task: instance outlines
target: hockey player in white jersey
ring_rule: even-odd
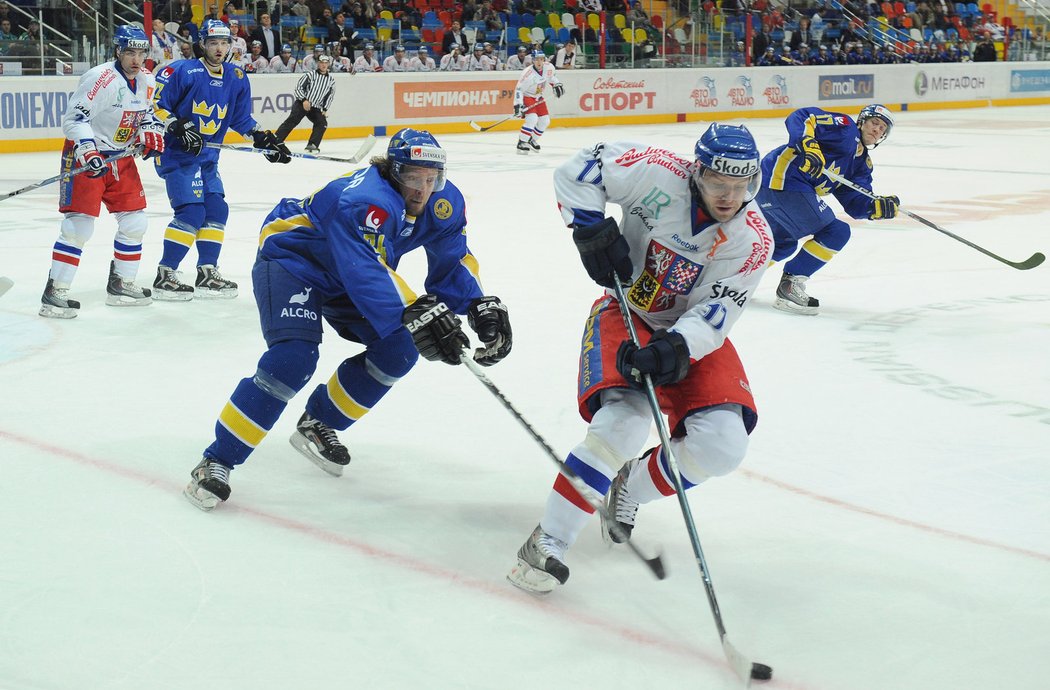
[[[326,54],[324,44],[319,43],[314,45],[312,54],[309,54],[304,57],[301,63],[301,71],[306,72],[316,71],[319,58]]]
[[[578,383],[578,409],[589,425],[585,439],[569,453],[566,463],[585,483],[592,500],[604,498],[609,513],[629,538],[640,505],[675,493],[662,446],[641,453],[654,421],[642,385],[645,374],[652,378],[661,408],[668,416],[673,453],[686,488],[732,471],[741,463],[758,416],[744,369],[728,335],[758,285],[773,248],[772,234],[754,198],[759,189],[761,156],[749,131],[743,126],[712,124],[696,143],[694,161],[660,148],[625,142],[604,143],[582,151],[555,171],[555,196],[590,277],[607,289],[621,281],[642,347],[631,342],[612,288],[595,301],[584,329]],[[564,556],[595,510],[563,475],[557,476],[541,521],[518,552],[518,563],[507,577],[515,586],[536,593],[547,593],[570,577]],[[621,224],[605,215],[607,203],[622,207]]]
[[[446,55],[442,56],[439,65],[439,71],[464,71],[467,66],[467,59],[462,53],[462,47],[457,43],[451,43],[449,52]]]
[[[467,71],[494,71],[497,65],[497,61],[492,56],[486,55],[483,43],[476,43],[473,48],[473,51],[468,60]]]
[[[290,44],[283,44],[279,54],[271,59],[269,68],[271,73],[294,73],[298,71],[298,63],[296,59],[292,54],[292,49]]]
[[[113,306],[140,306],[152,303],[151,290],[137,287],[135,280],[141,258],[143,236],[147,228],[146,203],[142,185],[133,156],[107,164],[105,159],[135,146],[141,146],[144,158],[164,151],[164,128],[154,116],[151,100],[155,86],[153,76],[143,68],[151,47],[144,31],[136,26],[122,26],[116,30],[114,38],[116,60],[94,67],[82,76],[68,106],[62,125],[66,139],[62,154],[62,171],[67,172],[77,167],[86,167],[87,171],[62,181],[59,194],[59,210],[63,215],[59,238],[54,244],[50,272],[41,302],[40,316],[71,319],[77,315],[81,303],[70,298],[68,292],[79,265],[83,247],[91,236],[103,202],[118,222],[105,302]]]
[[[269,72],[269,62],[262,54],[262,42],[257,40],[253,40],[249,48],[249,52],[242,58],[240,65],[245,72],[252,73],[265,73]]]
[[[506,64],[507,71],[515,71],[519,72],[532,64],[532,59],[529,53],[529,49],[526,45],[522,44],[517,47],[516,54],[509,57]]]
[[[416,52],[416,56],[410,60],[408,71],[415,72],[431,72],[437,69],[435,61],[429,55],[429,49],[425,46],[420,46]]]
[[[359,55],[353,64],[353,74],[363,74],[382,72],[382,67],[374,56],[374,44],[370,43],[366,43],[360,56]]]
[[[519,154],[528,154],[530,150],[537,151],[541,149],[539,139],[550,124],[550,116],[543,95],[546,85],[551,85],[556,97],[560,98],[564,93],[564,86],[557,77],[555,67],[547,62],[544,52],[537,50],[532,53],[532,64],[522,70],[515,90],[514,103],[514,115],[523,118],[524,122],[519,132],[517,147]]]
[[[406,56],[406,51],[404,45],[396,45],[394,54],[384,59],[383,66],[383,72],[402,72],[409,71],[410,61]]]

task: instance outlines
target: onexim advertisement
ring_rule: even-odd
[[[880,65],[816,67],[576,70],[558,72],[565,85],[565,97],[556,100],[548,89],[549,108],[558,125],[640,122],[695,121],[719,112],[777,116],[799,107],[813,105],[832,109],[883,101],[894,108],[945,103],[973,105],[1050,102],[1050,63],[996,63]],[[329,126],[350,136],[408,125],[432,126],[444,131],[468,131],[467,122],[473,119],[495,120],[511,114],[516,76],[508,72],[477,73],[419,73],[336,75],[336,97],[329,111]],[[78,78],[71,76],[28,77],[11,75],[8,69],[0,79],[0,151],[57,150],[62,139],[61,120]],[[254,115],[263,127],[276,128],[290,110],[298,75],[251,75]]]

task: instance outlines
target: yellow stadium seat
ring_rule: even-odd
[[[529,27],[521,26],[518,30],[519,37],[519,41],[524,44],[529,45],[532,43],[532,39]]]
[[[550,27],[556,30],[563,27],[562,20],[561,16],[556,13],[549,13],[549,21]]]
[[[626,17],[622,14],[615,14],[613,17],[613,23],[616,28],[621,30],[626,28]]]
[[[587,20],[588,26],[595,31],[598,31],[600,27],[600,20],[598,14],[594,13],[588,13]]]

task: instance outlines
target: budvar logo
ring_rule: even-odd
[[[860,99],[871,100],[874,96],[874,74],[853,75],[847,74],[845,75],[823,75],[818,78],[819,90],[819,100]]]
[[[787,87],[786,78],[776,73],[770,80],[769,84],[763,92],[769,105],[788,105],[790,101]]]
[[[690,94],[695,106],[699,108],[713,108],[718,106],[716,83],[715,79],[704,75]]]
[[[593,85],[591,92],[584,93],[580,96],[579,103],[580,109],[587,112],[612,110],[616,111],[641,109],[650,110],[654,107],[655,91],[643,91],[646,85],[644,80],[636,81],[608,78],[597,78]]]
[[[378,230],[389,217],[387,212],[376,206],[370,204],[365,220],[365,225],[374,230]]]
[[[728,94],[730,101],[733,106],[754,106],[754,101],[752,83],[749,77],[741,75],[736,78],[735,85],[729,89]]]

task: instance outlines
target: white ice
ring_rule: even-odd
[[[305,196],[346,169],[338,164],[300,160],[278,168],[251,154],[224,152],[221,165],[232,211],[220,268],[243,287],[238,299],[117,309],[103,304],[114,222],[103,213],[73,287],[84,306],[75,321],[47,320],[36,315],[59,221],[55,185],[0,203],[0,272],[16,282],[0,303],[0,683],[4,690],[383,688],[738,688],[725,661],[676,501],[644,505],[634,539],[647,552],[662,546],[670,578],[657,582],[626,550],[606,548],[595,520],[569,553],[570,581],[545,599],[529,596],[505,582],[517,548],[539,520],[556,468],[470,371],[424,361],[364,420],[342,435],[354,456],[345,476],[334,480],[298,455],[286,442],[313,383],[302,392],[248,462],[233,473],[231,501],[204,515],[180,496],[190,471],[212,438],[213,421],[240,378],[252,373],[263,346],[249,279],[260,221],[281,196]],[[914,221],[853,222],[854,240],[808,287],[824,306],[817,317],[792,316],[770,308],[778,269],[772,268],[732,336],[744,359],[761,411],[744,467],[690,491],[690,500],[731,641],[746,654],[775,668],[771,690],[1039,690],[1050,686],[1050,267],[1016,271]],[[627,138],[690,153],[702,126],[693,124],[549,130],[540,155],[515,156],[513,131],[443,136],[453,179],[467,194],[470,237],[488,289],[509,304],[515,332],[514,354],[489,372],[494,382],[561,454],[576,444],[586,428],[575,411],[575,369],[583,320],[599,289],[588,281],[554,206],[550,171],[576,149],[598,141]],[[1017,107],[900,113],[890,141],[874,152],[876,191],[899,194],[905,207],[1014,261],[1050,246],[1050,107]],[[151,222],[139,282],[151,282],[170,212],[160,179],[143,164]],[[0,156],[2,192],[57,174],[56,153]],[[314,385],[359,347],[329,336]],[[747,121],[765,151],[784,141],[780,119]],[[326,141],[323,154],[350,155],[358,141]],[[417,256],[403,270],[420,291],[424,262]]]

